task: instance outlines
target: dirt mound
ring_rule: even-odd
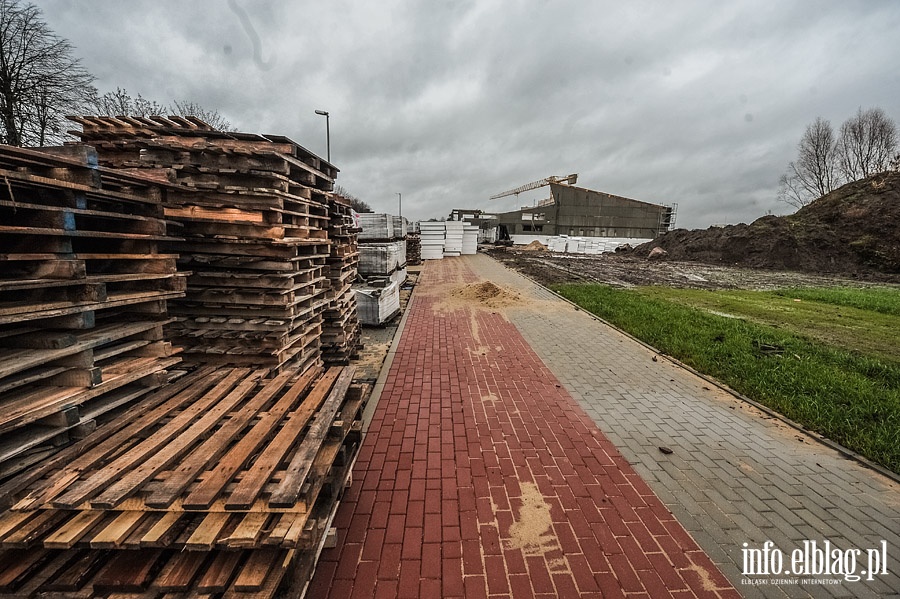
[[[517,304],[522,301],[518,293],[502,288],[490,281],[484,281],[479,283],[473,283],[456,289],[451,292],[451,296],[457,299],[476,302],[490,308],[498,308]]]
[[[885,173],[846,185],[818,199],[791,215],[779,217],[765,216],[751,223],[697,230],[674,230],[634,249],[633,255],[646,257],[653,248],[659,247],[668,252],[667,259],[810,272],[837,273],[858,276],[900,273],[900,227],[900,173]]]
[[[521,250],[526,251],[548,251],[548,247],[536,240],[535,240],[527,245],[521,248]]]

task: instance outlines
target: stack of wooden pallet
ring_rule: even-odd
[[[328,304],[326,270],[331,246],[327,235],[331,223],[328,198],[337,169],[286,137],[215,131],[197,119],[164,118],[82,117],[73,119],[82,125],[81,140],[97,147],[101,164],[124,169],[145,169],[196,193],[174,195],[166,206],[166,216],[182,224],[184,241],[172,247],[181,254],[180,267],[192,271],[184,300],[172,304],[172,341],[185,347],[184,360],[223,364],[305,368],[319,362],[324,308]]]
[[[167,369],[181,361],[163,335],[163,325],[168,322],[167,301],[184,296],[185,279],[176,273],[176,255],[158,253],[159,244],[169,238],[162,208],[167,189],[147,179],[97,167],[96,154],[86,147],[55,150],[67,156],[0,146],[0,337],[0,480],[54,453],[60,447],[91,432],[99,419],[111,418],[167,380]]]
[[[106,425],[54,458],[0,486],[0,504],[13,507],[0,515],[0,598],[65,597],[140,597],[145,598],[206,596],[272,598],[287,574],[296,596],[300,594],[311,573],[358,448],[366,388],[352,385],[352,367],[311,368],[301,375],[289,370],[273,376],[265,369],[205,366],[143,399],[126,418]]]
[[[352,286],[356,279],[359,260],[359,250],[357,240],[358,230],[355,225],[350,205],[342,197],[331,194],[329,198],[329,208],[330,222],[329,235],[331,246],[326,272],[330,285],[327,297],[329,302],[325,310],[322,343],[322,356],[326,364],[346,364],[359,352],[361,332],[357,311],[357,302]]]

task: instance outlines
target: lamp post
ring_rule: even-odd
[[[402,217],[402,196],[400,192],[397,192],[398,198],[398,209],[399,213],[398,216]]]
[[[327,160],[330,165],[330,117],[329,112],[321,110],[314,110],[317,115],[326,116],[326,132],[327,154]]]

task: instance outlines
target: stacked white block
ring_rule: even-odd
[[[393,224],[394,216],[387,214],[365,213],[359,213],[359,223],[361,231],[358,234],[359,241],[368,240],[386,240],[395,238]]]
[[[430,259],[442,259],[444,256],[445,232],[445,222],[426,222],[424,221],[419,223],[420,236],[421,240],[421,259],[425,260]]]
[[[386,286],[378,288],[372,287],[362,287],[354,288],[357,302],[359,319],[363,324],[378,325],[387,321],[400,311],[399,282],[392,282]]]
[[[408,222],[405,217],[395,216],[391,216],[393,239],[402,239],[406,237],[408,230]]]
[[[479,230],[480,229],[477,225],[465,224],[463,229],[462,252],[463,255],[477,254],[477,249]]]
[[[459,256],[462,252],[464,229],[465,223],[461,221],[445,221],[446,231],[446,237],[444,251],[444,256]]]
[[[358,272],[364,276],[373,275],[389,275],[406,264],[406,240],[401,240],[387,242],[368,242],[359,244],[359,255]]]

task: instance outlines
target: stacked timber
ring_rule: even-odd
[[[143,178],[97,167],[97,154],[87,147],[38,151],[0,146],[0,383],[0,480],[26,468],[91,432],[101,420],[116,418],[136,401],[167,381],[168,370],[181,360],[163,336],[163,326],[168,323],[167,302],[184,296],[185,279],[176,272],[176,255],[159,252],[160,244],[169,240],[163,208],[167,187]]]
[[[140,400],[125,419],[111,422],[36,468],[0,485],[0,506],[12,506],[0,515],[0,599],[141,597],[146,598],[207,596],[262,599],[274,597],[279,586],[290,585],[293,596],[301,596],[323,545],[359,445],[366,387],[352,384],[352,367],[311,368],[301,375],[292,370],[273,375],[267,369],[204,366]]]
[[[356,279],[359,260],[359,249],[357,241],[358,229],[355,225],[352,208],[342,197],[332,194],[329,198],[329,214],[330,218],[329,233],[331,248],[327,263],[326,275],[329,282],[329,288],[326,295],[328,302],[324,312],[322,343],[322,359],[327,364],[346,364],[357,355],[360,347],[361,332],[357,309],[357,301],[352,286]]]
[[[101,164],[118,168],[147,170],[195,193],[178,194],[166,205],[166,216],[182,224],[184,240],[172,247],[181,254],[179,267],[191,271],[185,298],[170,307],[176,321],[171,325],[172,341],[184,347],[185,361],[220,364],[307,368],[319,362],[324,310],[329,303],[326,273],[331,246],[328,236],[330,221],[328,197],[338,170],[286,137],[216,131],[200,120],[179,118],[77,117],[82,140],[97,147]]]

